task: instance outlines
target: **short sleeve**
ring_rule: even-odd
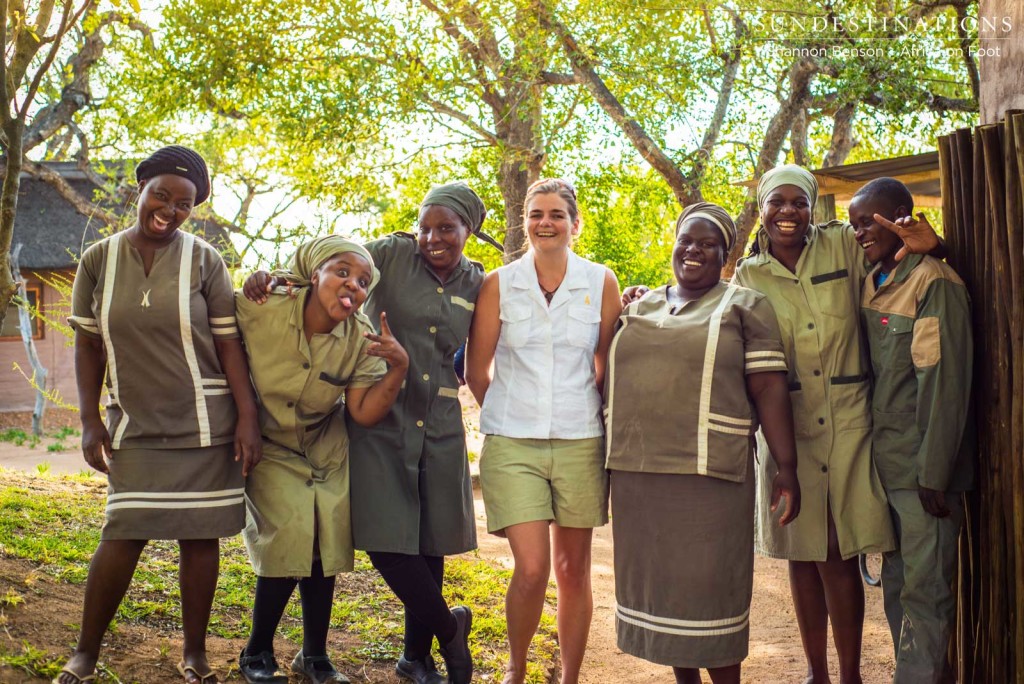
[[[743,311],[744,366],[746,374],[775,371],[787,372],[787,365],[781,336],[775,312],[765,296],[759,295],[751,306]]]
[[[72,310],[68,320],[69,325],[77,332],[89,337],[97,338],[101,337],[97,315],[93,308],[94,295],[98,280],[98,271],[102,261],[102,246],[98,244],[93,246],[84,253],[79,263],[73,285],[72,294]]]
[[[361,344],[357,363],[348,383],[348,388],[364,388],[373,386],[387,373],[387,367],[386,363],[382,358],[370,355],[365,352],[371,341],[361,336],[361,329],[359,338]],[[367,323],[359,327],[368,332],[374,332]]]
[[[240,337],[236,319],[234,294],[229,274],[222,258],[211,246],[204,245],[201,258],[203,279],[201,285],[202,294],[206,301],[210,328],[215,339],[230,339]]]
[[[394,236],[387,236],[365,243],[364,246],[370,254],[378,270],[383,270],[388,254],[389,249],[394,239]]]

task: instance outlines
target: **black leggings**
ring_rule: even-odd
[[[313,563],[310,577],[300,579],[257,576],[251,636],[245,650],[247,655],[256,655],[265,651],[273,652],[273,639],[281,618],[296,585],[299,587],[303,624],[303,646],[302,651],[305,656],[325,656],[335,582],[335,576],[324,577],[321,560]]]
[[[405,606],[405,618],[404,655],[407,660],[421,660],[429,655],[435,634],[442,646],[454,638],[458,626],[444,599],[441,591],[444,572],[444,557],[404,554],[385,552],[369,552],[370,561]]]

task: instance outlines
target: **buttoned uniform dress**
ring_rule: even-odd
[[[374,326],[379,326],[380,312],[386,312],[390,328],[409,356],[408,376],[390,412],[374,427],[366,428],[349,421],[351,440],[352,513],[356,548],[368,551],[431,556],[454,555],[476,548],[474,507],[461,404],[458,397],[459,383],[454,370],[454,354],[467,338],[476,301],[484,275],[483,266],[464,257],[443,283],[422,258],[414,234],[397,232],[366,244],[382,277],[362,308]]]
[[[363,335],[373,329],[364,315],[356,311],[327,334],[315,334],[306,342],[303,313],[309,288],[299,289],[296,298],[288,297],[284,288],[278,288],[263,305],[248,301],[240,291],[235,293],[239,322],[258,399],[264,458],[250,473],[246,482],[247,523],[243,535],[256,574],[265,577],[309,577],[314,559],[320,559],[325,577],[352,570],[354,553],[351,529],[349,473],[349,439],[344,416],[344,392],[349,388],[370,388],[387,373],[384,360],[365,353],[370,342]]]
[[[781,508],[773,515],[769,509],[772,481],[777,471],[762,435],[757,434],[758,466],[756,547],[763,556],[799,561],[826,561],[828,552],[828,515],[830,506],[842,558],[889,551],[896,546],[884,491],[871,458],[871,425],[869,360],[859,318],[861,285],[866,274],[862,247],[856,242],[853,226],[836,221],[820,226],[809,226],[806,244],[793,273],[768,252],[767,236],[760,232],[761,252],[739,262],[733,282],[765,294],[777,315],[786,355],[798,458],[798,477],[801,488],[801,514],[785,528],[778,525]]]
[[[786,372],[785,354],[774,312],[764,294],[722,281],[698,299],[678,306],[668,302],[668,286],[654,290],[624,310],[609,355],[609,373],[606,383],[607,466],[610,472],[616,591],[616,624],[619,649],[654,662],[679,667],[723,667],[741,662],[747,656],[753,576],[754,495],[753,436],[758,426],[757,412],[747,393],[746,376],[758,372]]]
[[[952,588],[955,578],[959,531],[963,516],[962,493],[973,486],[974,437],[969,406],[973,355],[969,301],[965,286],[950,266],[930,256],[907,255],[879,288],[874,281],[881,268],[877,266],[864,282],[862,315],[869,342],[874,379],[873,409],[873,455],[889,501],[900,548],[884,555],[882,577],[885,608],[896,652],[895,684],[912,684],[941,681],[946,672],[946,656],[955,616],[956,603]],[[942,519],[925,512],[918,495],[920,486],[944,492],[951,515]]]
[[[114,453],[109,465],[107,507],[102,539],[203,539],[233,536],[244,523],[242,464],[234,462],[234,435],[237,411],[213,340],[238,338],[229,274],[218,252],[203,240],[180,230],[168,244],[156,250],[148,277],[140,254],[122,232],[91,245],[82,256],[73,286],[71,326],[83,336],[102,340],[106,361],[106,423]]]

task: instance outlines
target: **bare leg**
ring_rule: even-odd
[[[717,668],[708,668],[708,672],[711,678],[713,684],[740,684],[741,663],[739,664]]]
[[[673,667],[673,671],[675,678],[676,684],[702,684],[702,680],[700,676],[700,670],[697,668],[689,668]]]
[[[511,526],[505,530],[514,558],[514,569],[506,597],[506,611],[510,656],[503,684],[522,684],[525,679],[529,646],[538,626],[543,607],[545,593],[550,572],[551,556],[549,533],[549,523],[545,521],[534,521]]]
[[[202,676],[210,671],[206,653],[206,635],[219,572],[219,539],[202,539],[198,540],[179,540],[180,558],[179,576],[181,595],[184,641],[183,646],[183,663],[193,668]]]
[[[108,540],[100,542],[90,564],[84,599],[82,624],[77,647],[65,667],[82,676],[90,675],[95,668],[103,637],[128,588],[140,555],[147,542],[146,540]],[[62,673],[57,680],[61,684],[72,684],[75,678]]]
[[[557,590],[557,625],[562,667],[561,684],[577,684],[586,648],[593,611],[593,601],[591,583],[591,560],[592,528],[568,528],[552,524],[551,529],[553,556]]]
[[[826,602],[839,662],[841,684],[862,684],[860,666],[865,603],[863,585],[856,556],[845,561],[841,557],[834,523],[830,511],[828,518],[829,549],[827,561],[817,564],[824,588]]]
[[[789,566],[790,587],[808,670],[804,684],[830,684],[827,664],[828,612],[823,584],[816,562],[790,561]]]

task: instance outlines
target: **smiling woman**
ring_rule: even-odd
[[[185,652],[178,668],[186,682],[216,682],[205,657],[205,635],[218,574],[219,538],[236,535],[244,523],[243,474],[259,461],[261,450],[255,405],[237,329],[229,275],[218,253],[207,243],[180,229],[196,206],[209,197],[209,177],[203,157],[186,147],[170,146],[159,150],[136,167],[139,186],[138,221],[132,228],[95,244],[84,252],[74,283],[71,323],[76,332],[75,353],[85,460],[109,478],[109,493],[102,539],[92,560],[77,650],[54,683],[75,684],[91,679],[104,633],[128,586],[141,551],[150,539],[178,539],[181,550],[181,589]],[[106,426],[100,419],[99,405],[105,377],[109,396]]]

